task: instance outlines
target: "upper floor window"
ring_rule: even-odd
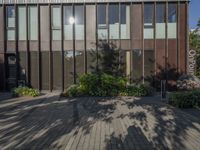
[[[78,40],[84,40],[84,6],[82,5],[76,5],[75,8],[75,23],[74,21],[75,25],[75,39]]]
[[[130,39],[130,6],[125,4],[122,4],[120,10],[120,31],[121,31],[120,35],[121,37],[119,38],[124,39]]]
[[[165,31],[166,25],[166,12],[165,14],[166,10],[166,6],[165,8],[166,5],[163,3],[159,3],[157,4],[156,5],[156,39],[165,39],[165,37],[166,33],[165,35],[166,29]]]
[[[7,40],[12,40],[10,41],[15,40],[15,7],[13,6],[7,6],[6,9],[6,14],[7,20],[6,18],[7,22]]]
[[[29,40],[38,40],[38,11],[37,6],[29,6],[28,9],[28,17],[29,33]]]
[[[107,14],[107,10],[106,12],[107,6],[104,4],[101,4],[97,5],[97,16],[98,32],[98,39],[107,39],[108,37],[108,30],[106,18]]]
[[[176,9],[176,4],[170,3],[168,6],[168,22],[171,23],[175,23],[177,19],[175,18],[177,18],[176,11],[177,7]]]
[[[153,26],[154,26],[153,22],[153,18],[154,14],[153,16],[154,9],[154,5],[149,3],[145,4],[144,5],[144,39],[153,39],[154,37]]]
[[[110,31],[109,35],[109,39],[119,39],[119,5],[118,5],[113,4],[109,5],[109,33]]]
[[[24,6],[19,6],[18,9],[18,39],[21,40],[26,40],[27,31],[26,26],[26,7]]]
[[[147,27],[153,27],[153,4],[144,4],[144,26]]]
[[[72,6],[68,5],[69,6],[64,6],[64,16],[63,14],[64,18],[64,39],[67,40],[73,40],[73,26],[72,22],[74,19],[72,8]]]
[[[56,6],[52,6],[52,26],[51,24],[52,30],[52,40],[61,40],[61,8],[62,7],[58,6],[54,5]]]
[[[177,38],[177,4],[173,3],[169,3],[168,6],[168,38],[172,39]]]

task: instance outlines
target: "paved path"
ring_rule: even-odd
[[[167,149],[180,150],[200,150],[200,118],[195,117],[178,109],[176,109],[158,101],[157,98],[94,98],[59,99],[59,95],[49,94],[38,98],[30,99],[25,98],[11,99],[0,102],[0,149],[26,149],[43,150],[47,149],[76,150],[145,150],[158,149],[163,150]]]

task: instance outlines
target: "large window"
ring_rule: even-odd
[[[82,5],[78,5],[76,6],[75,7],[75,39],[78,40],[84,40],[84,6]]]
[[[156,5],[156,38],[159,39],[165,39],[165,28],[166,24],[165,21],[166,23],[165,19],[166,15],[165,14],[166,10],[165,12],[166,8],[165,10],[165,4],[160,4],[162,3]]]
[[[120,32],[121,37],[119,38],[124,39],[130,39],[130,6],[125,4],[122,4],[120,10],[120,26],[121,34]]]
[[[27,29],[26,28],[26,7],[24,6],[19,6],[18,9],[18,39],[21,40],[26,40]]]
[[[154,9],[153,4],[145,4],[144,7],[144,39],[152,39],[154,38],[153,29],[154,26],[153,21],[153,14],[154,10],[153,12]]]
[[[119,39],[119,5],[118,5],[113,4],[109,5],[109,38],[112,39]]]
[[[14,6],[7,6],[6,9],[7,23],[7,40],[12,40],[10,41],[15,40],[15,10]]]
[[[176,34],[177,30],[177,8],[176,4],[172,3],[169,3],[168,8],[168,38],[171,38],[172,39],[177,37],[177,32]]]
[[[28,8],[28,12],[29,20],[28,18],[29,24],[29,40],[38,40],[38,11],[37,6],[29,6]]]
[[[107,15],[106,6],[105,4],[101,4],[97,6],[97,15],[98,31],[98,39],[107,39],[108,37],[108,30],[106,18]]]
[[[64,39],[67,40],[73,40],[73,26],[72,22],[74,17],[73,18],[72,6],[64,6]]]
[[[59,6],[52,6],[52,27],[51,25],[52,29],[52,40],[61,40],[61,7]]]

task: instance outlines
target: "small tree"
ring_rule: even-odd
[[[197,28],[193,31],[190,32],[190,37],[189,35],[190,39],[190,42],[189,40],[190,44],[190,49],[192,49],[196,50],[197,54],[196,60],[197,68],[196,74],[199,78],[200,76],[200,32],[199,34],[200,30],[200,19],[199,19],[197,24]]]

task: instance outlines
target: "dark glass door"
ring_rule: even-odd
[[[16,55],[14,54],[7,54],[6,57],[6,77],[7,81],[6,79],[7,90],[11,90],[12,88],[16,87],[17,83],[16,81],[17,73],[17,68],[16,59]]]

